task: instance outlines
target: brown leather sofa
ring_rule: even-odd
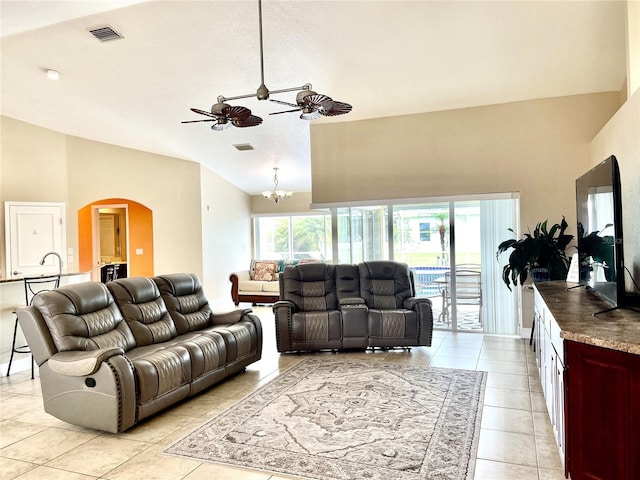
[[[433,317],[431,302],[428,298],[416,298],[413,274],[406,263],[388,261],[362,262],[358,265],[342,264],[304,264],[286,268],[280,276],[280,300],[273,307],[275,317],[277,348],[279,352],[289,352],[323,350],[362,349],[373,347],[389,348],[431,345],[433,329]]]
[[[262,344],[262,330],[259,318],[247,308],[216,315],[211,311],[198,277],[192,274],[170,274],[152,278],[140,277],[120,279],[107,284],[88,282],[65,286],[36,296],[31,306],[18,309],[18,318],[39,369],[45,411],[60,419],[73,424],[110,432],[122,432],[145,418],[222,380],[261,358]]]

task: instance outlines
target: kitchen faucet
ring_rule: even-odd
[[[40,265],[44,265],[46,257],[50,255],[54,255],[58,258],[59,264],[59,275],[63,274],[62,273],[62,259],[60,255],[56,252],[52,251],[47,253],[41,258]]]

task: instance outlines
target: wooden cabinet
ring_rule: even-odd
[[[576,342],[566,341],[568,397],[568,415],[569,439],[568,462],[572,480],[636,480],[640,478],[640,356]]]
[[[549,282],[536,285],[534,298],[536,358],[546,403],[566,475],[573,480],[640,480],[640,313],[620,309],[596,316],[591,314],[604,310],[607,305],[583,288],[567,289],[566,282]]]

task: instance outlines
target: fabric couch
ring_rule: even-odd
[[[273,309],[275,315],[277,350],[283,352],[353,349],[405,347],[431,345],[433,329],[433,317],[431,302],[428,298],[416,298],[413,273],[405,263],[386,261],[376,261],[357,264],[305,264],[286,268],[279,278],[280,300],[274,304]]]
[[[287,266],[306,263],[316,263],[319,261],[314,259],[294,260],[263,260],[255,259],[251,261],[249,270],[239,271],[231,273],[229,279],[231,283],[231,296],[235,305],[238,306],[240,302],[249,302],[254,305],[259,304],[272,304],[279,300],[279,284],[278,280],[280,275]]]
[[[38,294],[30,306],[17,309],[18,318],[39,369],[45,411],[60,419],[73,424],[110,432],[121,432],[163,409],[211,386],[261,358],[262,344],[262,329],[259,318],[247,308],[216,315],[211,311],[198,277],[192,274],[170,274],[152,278],[136,277],[116,280],[108,283],[90,282],[70,285]]]

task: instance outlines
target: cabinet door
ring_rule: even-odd
[[[569,341],[565,341],[568,390],[568,451],[569,470],[573,480],[637,480],[640,476],[640,407],[640,356]]]
[[[560,452],[560,456],[563,466],[565,465],[565,419],[564,410],[565,406],[564,383],[565,368],[558,353],[554,349],[554,367],[553,371],[554,375],[553,382],[553,427],[556,440]]]

